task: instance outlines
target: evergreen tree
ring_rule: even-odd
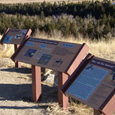
[[[41,16],[40,16],[42,21],[43,19],[44,21],[45,15],[44,17],[44,13],[45,12],[41,11]]]
[[[70,25],[70,30],[71,34],[75,36],[76,38],[78,36],[77,27],[76,26],[76,22],[74,20]]]
[[[109,22],[107,22],[106,26],[104,28],[103,32],[104,36],[108,34],[111,30],[111,27]]]
[[[102,25],[106,24],[107,20],[107,17],[105,13],[102,17],[100,25],[102,26]]]
[[[94,33],[94,26],[92,21],[90,21],[88,25],[87,31],[90,38],[94,38],[94,35],[93,37]]]

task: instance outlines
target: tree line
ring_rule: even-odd
[[[44,3],[37,3],[27,4],[29,3],[23,4],[12,4],[14,5],[8,4],[0,4],[0,30],[1,34],[3,34],[7,27],[14,28],[31,28],[33,32],[34,33],[37,29],[41,31],[42,32],[46,32],[49,36],[53,36],[54,34],[59,32],[65,37],[69,36],[67,35],[71,35],[76,38],[80,35],[81,35],[85,38],[87,37],[91,39],[99,39],[104,38],[106,39],[115,37],[115,6],[112,6],[110,1],[105,1],[101,2],[97,1],[98,2],[92,2],[72,3],[64,3],[66,2],[60,3],[56,3],[52,4],[43,2]],[[48,10],[51,8],[53,10]],[[1,7],[1,6],[5,6],[6,7]],[[14,15],[9,15],[9,14],[13,14]],[[24,10],[25,12],[22,11]],[[39,12],[36,11],[38,10]]]
[[[77,16],[84,18],[85,17],[89,14],[90,14],[97,19],[101,18],[102,15],[106,14],[107,16],[110,15],[115,17],[115,6],[113,5],[112,5],[111,1],[105,0],[101,2],[99,1],[92,2],[90,1],[86,1],[75,3],[64,2],[60,3],[54,2],[54,4],[45,2],[41,3],[27,3],[23,4],[17,3],[19,4],[0,4],[0,13],[5,12],[3,13],[10,14],[16,14],[16,13],[24,15],[28,14],[32,16],[35,15],[42,15],[40,14],[44,13],[44,16],[49,16],[56,15],[54,16],[58,15],[57,16],[63,13],[65,13],[69,15],[73,15],[74,17]]]

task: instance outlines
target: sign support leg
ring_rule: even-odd
[[[21,62],[16,61],[15,63],[15,67],[18,68],[22,67],[21,66]],[[14,52],[16,52],[17,48],[18,50],[19,45],[15,44],[14,47]]]
[[[41,96],[41,67],[40,67],[33,65],[32,66],[32,92],[33,100],[34,102],[38,102]]]
[[[66,73],[58,72],[58,102],[61,107],[63,107],[63,109],[67,110],[68,108],[68,97],[63,94],[60,90],[60,89],[64,83],[65,83],[68,78],[68,75],[64,74]]]
[[[106,114],[101,113],[97,110],[94,109],[94,115],[104,115]]]
[[[99,111],[94,109],[94,115],[100,115]]]

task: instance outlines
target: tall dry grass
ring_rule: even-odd
[[[88,106],[81,103],[77,104],[75,102],[71,102],[69,105],[68,111],[67,109],[66,111],[61,108],[60,108],[58,104],[53,104],[48,107],[46,111],[46,115],[93,115],[93,109]]]
[[[11,57],[14,52],[14,45],[8,44],[0,44],[0,58],[6,57],[10,58],[8,57]],[[2,36],[1,34],[0,37],[0,41],[2,37]]]
[[[79,44],[86,43],[89,47],[89,53],[91,53],[96,56],[102,58],[104,58],[110,60],[115,61],[115,38],[109,39],[106,41],[103,39],[96,41],[98,40],[92,40],[94,41],[87,39],[89,38],[84,38],[81,36],[79,36],[79,37],[75,39],[74,37],[70,36],[66,38],[63,37],[60,32],[55,32],[55,35],[52,37],[48,37],[48,35],[42,32],[42,33],[38,31],[37,31],[34,36],[40,38],[55,40],[70,42],[75,43],[81,43]]]

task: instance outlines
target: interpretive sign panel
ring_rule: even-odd
[[[24,37],[31,34],[31,29],[12,29],[8,28],[4,34],[4,35],[1,40],[1,43],[10,44],[18,44],[16,45],[21,44],[22,40],[23,40],[26,38]]]
[[[47,68],[58,71],[58,99],[59,105],[65,109],[69,108],[68,107],[68,97],[64,96],[59,90],[68,78],[68,77],[78,66],[82,60],[85,56],[89,48],[88,47],[86,44],[75,44],[66,42],[56,41],[44,39],[32,38],[30,38],[25,40],[11,58],[12,59],[16,61],[25,62],[25,63],[32,64],[32,86],[33,100],[36,102],[40,99],[41,95],[41,67],[46,68]]]
[[[61,88],[62,92],[63,90],[65,94],[70,96],[92,107],[96,109],[97,110],[102,110],[103,108],[108,102],[114,94],[115,92],[115,62],[110,61],[95,57],[92,57],[88,64],[84,64],[84,66],[82,66],[82,70],[78,75],[77,72],[78,70],[76,71],[66,83],[66,85]],[[64,91],[64,88],[66,88],[66,91]],[[68,88],[65,87],[67,86]]]
[[[67,71],[77,56],[81,53],[83,53],[84,56],[88,50],[88,46],[85,44],[76,44],[64,42],[59,41],[55,41],[43,39],[34,38],[30,38],[18,49],[20,50],[16,53],[18,54],[14,54],[13,59],[17,61],[23,62],[34,65],[42,67],[51,69],[62,72],[67,72]],[[85,54],[83,52],[84,46],[85,48]],[[82,57],[81,55],[81,59],[82,61]]]

